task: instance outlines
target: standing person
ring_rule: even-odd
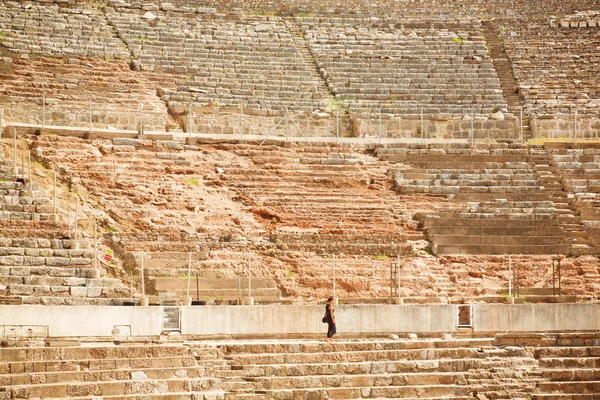
[[[334,298],[333,297],[329,297],[326,304],[324,322],[328,323],[327,340],[328,342],[332,342],[332,338],[336,333],[336,326],[335,319],[333,302]]]

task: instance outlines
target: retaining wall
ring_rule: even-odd
[[[114,335],[137,336],[157,336],[162,332],[165,315],[162,307],[13,306],[0,306],[0,337],[110,337]],[[326,326],[320,322],[325,306],[279,305],[258,306],[202,306],[180,307],[180,333],[190,335],[302,335],[323,334]],[[596,331],[600,329],[600,305],[588,304],[533,304],[517,305],[479,304],[472,306],[473,322],[472,327],[475,332],[517,332],[544,331],[569,332]],[[392,333],[450,333],[458,331],[458,305],[340,305],[335,309],[339,334]]]

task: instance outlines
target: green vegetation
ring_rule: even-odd
[[[289,271],[286,275],[286,279],[293,279],[293,278],[297,273],[293,271]]]
[[[457,44],[462,44],[466,41],[463,38],[459,37],[455,37],[451,39],[451,41]]]
[[[185,181],[190,185],[194,186],[198,186],[199,182],[198,179],[194,178],[189,178]]]
[[[380,254],[373,256],[373,259],[377,260],[386,261],[388,260],[388,256],[384,254]]]
[[[573,142],[573,137],[554,137],[550,138],[543,136],[531,138],[526,141],[526,146],[540,146],[547,142]],[[578,139],[577,142],[599,142],[600,140],[596,139]]]
[[[0,38],[4,38],[13,36],[14,34],[14,33],[9,31],[1,30],[0,33]]]
[[[330,110],[335,112],[336,111],[340,112],[345,113],[349,111],[348,107],[343,103],[349,99],[346,96],[344,99],[328,98],[326,101],[327,106]]]

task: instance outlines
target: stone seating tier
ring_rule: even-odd
[[[141,14],[116,12],[109,15],[109,19],[116,26],[119,37],[127,43],[134,57],[143,70],[193,74],[189,87],[183,86],[174,91],[165,92],[163,98],[170,106],[177,107],[191,103],[200,105],[214,103],[236,106],[240,104],[270,108],[269,99],[273,100],[275,109],[282,110],[287,106],[291,109],[296,109],[296,99],[304,99],[308,104],[307,110],[323,107],[323,101],[327,95],[327,89],[311,64],[303,59],[306,52],[293,37],[287,22],[279,18],[267,18],[255,17],[236,20],[224,20],[217,16],[203,20],[159,14],[158,22],[140,23]],[[173,32],[180,32],[182,25],[186,27],[186,33],[173,35]],[[282,105],[278,105],[277,100],[281,100]]]
[[[365,112],[369,109],[385,108],[386,113],[419,114],[419,104],[433,104],[435,110],[424,110],[428,113],[447,113],[459,115],[469,114],[472,110],[479,114],[488,114],[506,108],[499,82],[480,37],[473,31],[461,31],[457,33],[446,30],[400,29],[365,23],[362,29],[352,26],[334,27],[326,23],[296,20],[302,29],[324,78],[337,99],[345,102],[351,111]],[[382,106],[364,107],[363,101],[381,102]],[[460,80],[469,83],[457,85]]]
[[[158,81],[164,89],[178,83],[181,77],[173,77],[166,74],[154,74],[148,73],[132,75],[129,65],[123,61],[107,61],[100,59],[73,58],[66,60],[48,57],[32,57],[28,59],[13,59],[1,76],[4,83],[1,93],[4,97],[1,101],[5,110],[5,117],[26,123],[41,124],[44,92],[46,99],[44,120],[46,125],[63,125],[83,127],[89,127],[89,104],[92,99],[92,122],[95,127],[105,128],[110,126],[127,129],[137,129],[139,125],[139,102],[144,104],[144,125],[147,130],[166,130],[166,126],[170,123],[166,106],[156,95],[156,85]]]
[[[598,112],[597,97],[598,87],[595,77],[597,73],[597,48],[600,42],[594,28],[585,28],[574,30],[552,27],[545,21],[524,22],[520,21],[504,21],[503,37],[507,54],[513,66],[515,76],[519,84],[519,91],[525,100],[526,106],[529,110],[537,114],[574,114],[576,108],[581,114],[588,112],[595,116]]]
[[[7,49],[23,54],[42,54],[48,56],[59,56],[88,57],[100,59],[129,59],[129,53],[123,44],[112,34],[111,29],[103,15],[89,5],[83,5],[79,7],[61,7],[57,4],[41,4],[37,2],[28,6],[7,1],[3,1],[0,5],[0,29],[10,34],[1,35],[0,42]]]

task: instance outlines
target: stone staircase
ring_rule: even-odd
[[[598,366],[600,362],[600,352],[598,348],[598,337],[594,334],[552,334],[532,334],[528,335],[508,334],[497,336],[497,344],[514,345],[522,347],[535,358],[538,365],[536,369],[540,378],[536,384],[535,390],[530,393],[530,398],[537,400],[570,399],[576,400],[593,399],[600,393],[600,378],[598,372]]]
[[[506,53],[503,41],[499,33],[499,28],[496,22],[492,20],[482,21],[482,31],[485,37],[492,61],[496,72],[510,113],[520,118],[521,112],[523,108],[523,102],[521,98],[518,94],[518,84],[514,76],[511,65]],[[528,116],[523,112],[522,133],[525,140],[531,136],[530,124],[528,122]]]
[[[396,188],[399,193],[449,197],[456,205],[430,214],[422,213],[417,214],[422,228],[426,229],[435,254],[589,254],[594,251],[573,206],[567,201],[547,154],[535,150],[529,151],[523,147],[499,144],[495,145],[480,145],[470,149],[457,147],[424,149],[398,148],[379,149],[378,153],[383,160],[404,164],[413,168],[395,169]]]
[[[599,245],[597,222],[598,218],[597,205],[598,182],[600,181],[598,164],[596,159],[600,153],[598,144],[592,143],[588,144],[576,145],[569,143],[558,143],[554,144],[548,143],[546,146],[551,165],[556,171],[556,175],[560,176],[559,183],[565,192],[570,205],[578,211],[580,219],[590,240],[593,244],[591,247]]]
[[[522,381],[536,361],[518,349],[497,349],[490,345],[493,340],[485,339],[455,340],[443,341],[432,340],[397,341],[378,340],[370,341],[340,341],[333,344],[306,342],[283,344],[233,344],[222,346],[232,370],[236,370],[254,386],[255,393],[264,395],[266,399],[323,398],[341,398],[348,399],[371,398],[417,398],[474,399],[477,394],[490,396],[486,398],[503,398],[492,394],[504,395],[506,399],[511,395],[524,394],[534,389],[535,383]],[[484,378],[484,371],[493,364],[497,367],[488,384]]]

